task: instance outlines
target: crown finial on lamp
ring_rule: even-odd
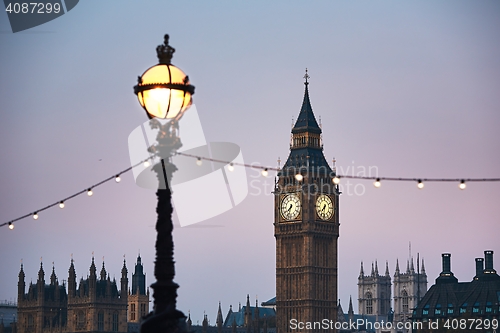
[[[169,44],[169,35],[165,33],[164,40],[164,44],[162,45],[157,46],[156,50],[160,65],[161,64],[171,64],[171,60],[175,51],[175,48],[171,47]]]

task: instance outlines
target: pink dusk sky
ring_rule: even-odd
[[[303,77],[306,66],[310,72],[310,99],[316,118],[321,117],[325,158],[330,162],[335,156],[339,173],[362,173],[370,167],[380,176],[426,178],[500,178],[500,3],[496,1],[464,1],[416,2],[384,1],[248,2],[108,1],[86,0],[58,19],[20,33],[12,33],[6,12],[0,13],[0,152],[0,224],[58,201],[130,166],[127,142],[129,134],[147,119],[132,91],[138,76],[157,62],[155,50],[167,32],[176,51],[172,62],[186,72],[197,89],[194,98],[207,141],[233,142],[240,146],[245,162],[273,166],[288,156],[291,124],[300,111],[304,90]],[[499,183],[468,183],[465,191],[458,190],[458,183],[427,183],[422,191],[412,182],[384,182],[378,190],[368,181],[352,181],[340,199],[339,278],[338,295],[345,310],[350,296],[356,299],[360,261],[367,271],[375,259],[383,271],[387,259],[392,276],[397,259],[405,267],[410,241],[413,256],[424,257],[430,288],[441,269],[441,253],[452,252],[452,270],[460,281],[470,281],[474,275],[474,257],[483,257],[483,250],[495,250],[494,267],[500,269]],[[114,181],[97,188],[91,198],[84,195],[67,202],[63,210],[56,207],[41,213],[37,222],[30,218],[16,222],[14,231],[0,227],[0,300],[17,300],[17,275],[22,259],[27,282],[36,281],[41,256],[48,281],[53,261],[59,281],[66,280],[72,254],[78,277],[87,276],[93,251],[98,265],[104,260],[111,277],[119,278],[124,254],[130,274],[139,251],[142,257],[149,285],[153,280],[156,193],[136,186],[130,172],[117,185]],[[245,200],[233,209],[187,229],[178,226],[174,232],[176,266],[179,289],[178,308],[200,323],[205,310],[213,325],[219,300],[224,311],[246,301],[247,294],[261,302],[275,296],[274,198],[271,193],[275,172],[264,178],[256,170],[247,170],[249,193]],[[210,197],[210,188],[198,188]]]

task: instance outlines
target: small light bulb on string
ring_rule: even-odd
[[[202,165],[202,161],[201,158],[198,157],[196,163],[196,165],[201,166]]]
[[[380,178],[377,178],[375,182],[374,181],[374,185],[377,189],[378,188],[381,186]]]
[[[36,220],[39,218],[38,214],[36,211],[33,215],[33,219]]]
[[[148,160],[144,162],[144,167],[146,168],[150,166],[150,164],[149,160]]]
[[[228,166],[228,170],[232,172],[233,170],[234,172],[234,167],[233,163],[230,163]]]
[[[424,184],[419,178],[417,186],[419,189],[423,189],[424,188]]]
[[[466,184],[464,180],[461,180],[460,185],[459,183],[459,188],[462,190],[466,189]]]
[[[340,182],[340,178],[336,176],[332,179],[332,182],[336,185],[338,185]]]
[[[12,230],[14,229],[14,224],[11,222],[9,222],[8,225],[9,229]]]
[[[60,201],[59,206],[62,210],[65,206],[64,201]]]
[[[93,192],[91,188],[89,188],[87,192],[88,197],[89,196],[92,196],[93,194]]]
[[[266,167],[263,171],[262,169],[261,175],[262,173],[262,176],[267,177],[268,175],[268,170]]]
[[[298,181],[302,181],[303,179],[303,175],[299,173],[300,174],[296,174],[295,177],[295,179]]]
[[[118,184],[121,180],[120,175],[116,175],[115,180]]]

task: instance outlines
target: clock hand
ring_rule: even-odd
[[[326,205],[327,204],[323,204],[321,211],[323,211],[321,212],[325,211]]]
[[[287,211],[290,212],[290,211],[293,207],[293,203],[292,205],[291,203]]]

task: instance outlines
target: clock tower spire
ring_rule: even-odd
[[[275,188],[275,216],[276,258],[276,295],[277,333],[294,332],[290,326],[290,320],[295,319],[300,322],[321,322],[324,318],[335,321],[337,313],[337,242],[339,233],[338,186],[333,184],[332,180],[335,176],[335,172],[328,164],[323,154],[322,131],[315,118],[310,101],[308,87],[310,77],[307,72],[304,77],[305,90],[302,106],[292,131],[292,138],[289,155],[278,175],[278,181]],[[318,329],[312,332],[322,331]]]

